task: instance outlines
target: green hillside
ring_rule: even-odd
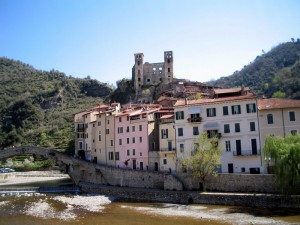
[[[72,150],[74,135],[73,130],[73,114],[81,110],[86,109],[101,103],[106,100],[112,91],[111,87],[97,81],[88,78],[84,79],[77,79],[55,70],[49,72],[38,70],[27,64],[9,59],[5,58],[0,58],[0,124],[0,148],[4,148],[9,146],[30,145],[53,147],[63,151]]]
[[[222,77],[215,81],[207,82],[208,84],[225,88],[240,86],[249,86],[255,93],[263,95],[267,97],[284,97],[296,99],[300,99],[300,38],[295,41],[280,44],[268,52],[256,57],[256,59],[248,65],[244,66],[243,70],[237,71],[231,75],[226,77]]]

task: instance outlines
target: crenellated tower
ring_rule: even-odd
[[[135,54],[134,55],[135,59],[135,63],[133,68],[132,81],[133,79],[134,88],[136,91],[137,92],[141,91],[141,89],[143,85],[143,72],[144,58],[144,54],[142,53],[137,53]]]
[[[173,52],[171,51],[165,51],[164,54],[164,80],[163,80],[165,84],[171,83],[173,80]]]

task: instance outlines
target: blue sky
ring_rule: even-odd
[[[264,51],[268,51],[273,47],[281,43],[300,38],[300,1],[294,0],[195,0],[80,0],[0,0],[0,55],[27,63],[38,69],[47,70],[55,69],[75,77],[84,77],[89,76],[102,82],[114,83],[121,78],[131,78],[131,71],[134,61],[133,53],[144,52],[145,61],[152,63],[163,61],[163,52],[172,50],[174,55],[174,73],[177,78],[185,78],[202,82],[228,75],[248,64]]]

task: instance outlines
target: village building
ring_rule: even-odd
[[[203,98],[192,100],[178,100],[175,106],[176,149],[177,157],[179,168],[183,160],[191,156],[197,145],[197,138],[204,132],[208,133],[208,138],[218,138],[218,144],[222,149],[220,173],[259,173],[263,170],[261,158],[261,150],[260,139],[257,120],[257,97],[244,88],[233,88],[231,89],[218,89],[214,91],[215,98]]]
[[[174,115],[173,113],[171,114],[164,115],[160,117],[159,126],[159,151],[160,165],[159,170],[165,172],[176,173],[176,139],[175,130]]]

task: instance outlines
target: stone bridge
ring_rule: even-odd
[[[170,190],[182,190],[183,186],[182,182],[172,175],[168,173],[150,171],[146,171],[123,169],[101,165],[78,159],[53,149],[31,146],[23,146],[19,147],[7,148],[0,151],[0,159],[9,158],[17,155],[32,154],[40,155],[46,158],[55,160],[57,165],[64,171],[69,174],[69,175],[75,184],[80,186],[80,182],[114,186],[148,188]]]

